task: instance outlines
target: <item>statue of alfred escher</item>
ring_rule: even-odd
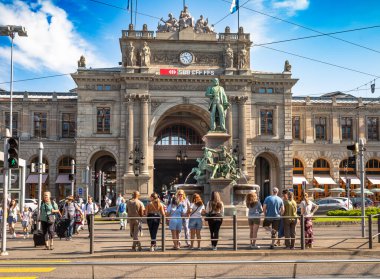
[[[226,117],[226,112],[230,105],[226,94],[223,87],[219,85],[219,81],[217,77],[212,80],[213,85],[208,87],[206,91],[205,96],[210,98],[209,108],[210,114],[210,123],[211,131],[226,131],[226,127],[225,123]],[[219,122],[219,126],[217,130],[217,122]]]

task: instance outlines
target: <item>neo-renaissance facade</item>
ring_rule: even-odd
[[[242,183],[254,183],[261,187],[261,198],[270,194],[271,187],[294,188],[297,197],[301,193],[302,181],[307,183],[306,188],[319,187],[324,189],[322,195],[330,195],[330,188],[345,188],[346,177],[351,178],[351,189],[358,187],[357,168],[346,161],[351,155],[346,146],[362,138],[366,139],[365,163],[366,169],[366,186],[375,189],[380,182],[380,137],[379,132],[380,102],[374,98],[358,98],[339,92],[327,94],[320,97],[294,97],[291,90],[298,80],[292,77],[291,66],[287,60],[283,69],[273,73],[250,69],[250,36],[241,27],[238,33],[231,33],[228,27],[221,33],[217,34],[205,23],[189,20],[177,25],[170,17],[155,33],[145,25],[141,31],[134,30],[132,24],[128,30],[123,30],[119,40],[121,52],[121,65],[114,68],[89,68],[83,56],[78,62],[78,70],[71,75],[77,85],[76,89],[66,93],[46,92],[15,92],[13,102],[13,134],[19,136],[21,141],[21,157],[30,164],[38,162],[38,143],[43,141],[45,170],[43,187],[51,191],[59,199],[68,195],[71,189],[69,175],[71,168],[71,159],[75,159],[76,179],[76,188],[84,186],[83,173],[87,165],[93,175],[90,183],[89,194],[99,197],[98,176],[99,171],[106,173],[101,194],[121,192],[128,194],[137,189],[145,196],[154,191],[160,192],[172,188],[174,184],[195,181],[186,175],[197,165],[196,158],[202,157],[203,137],[209,129],[208,99],[204,96],[212,78],[218,77],[228,96],[231,107],[226,115],[227,133],[231,135],[230,147],[239,158],[239,163],[244,174]],[[1,110],[0,119],[3,136],[9,123],[9,92],[0,91]],[[35,170],[31,169],[27,179],[26,196],[36,197],[38,179]]]

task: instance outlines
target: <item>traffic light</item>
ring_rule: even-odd
[[[352,151],[352,153],[354,156],[358,154],[359,152],[359,145],[360,144],[356,143],[352,145],[348,145],[347,148],[347,149]]]
[[[8,167],[12,169],[18,169],[19,167],[19,139],[15,137],[11,137],[8,141]]]

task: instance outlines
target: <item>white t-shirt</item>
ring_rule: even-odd
[[[309,200],[309,204],[306,204],[305,200],[300,203],[300,207],[304,209],[304,216],[307,217],[311,217],[313,216],[312,211],[312,210],[315,205],[312,201]]]
[[[24,211],[21,213],[22,219],[22,221],[24,221],[29,223],[31,218],[31,213],[28,211]]]
[[[202,205],[198,207],[198,205],[192,203],[190,206],[191,211],[190,216],[191,214],[190,218],[200,218],[202,217],[201,213],[205,208],[204,204],[202,204]]]

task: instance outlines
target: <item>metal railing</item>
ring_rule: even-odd
[[[186,239],[189,241],[208,241],[217,240],[220,242],[226,242],[231,243],[233,252],[238,250],[238,242],[256,240],[278,240],[280,239],[300,241],[300,246],[301,250],[306,249],[306,241],[311,239],[306,237],[305,230],[305,218],[303,215],[296,217],[280,217],[280,219],[299,219],[299,237],[291,238],[254,238],[256,239],[238,237],[238,221],[247,221],[247,217],[239,218],[235,215],[228,217],[208,217],[206,218],[224,219],[222,220],[232,221],[232,233],[232,238],[214,239],[208,238],[196,239],[198,238],[190,239]],[[313,240],[318,240],[353,239],[359,239],[368,240],[368,248],[373,250],[373,238],[378,237],[378,243],[380,243],[380,214],[375,215],[364,216],[345,216],[345,218],[368,219],[368,237],[364,237],[360,236],[356,237],[338,236],[329,236],[325,237],[321,236],[317,237],[313,236]],[[172,217],[160,216],[161,228],[161,238],[153,239],[153,240],[161,243],[161,251],[166,252],[166,242],[174,240],[182,241],[185,239],[168,239],[166,234],[167,228],[166,221],[172,219],[182,219],[187,218],[191,219],[193,217]],[[96,236],[95,220],[94,215],[91,215],[90,242],[90,254],[95,254],[95,234]],[[159,217],[103,217],[96,220],[96,222],[110,220],[141,220],[156,219]],[[378,230],[377,234],[373,234],[373,222],[376,216],[377,218],[377,224]],[[323,216],[323,218],[340,218],[340,216]],[[131,239],[122,241],[126,242],[132,242],[135,240]],[[230,227],[223,226],[226,229],[231,229]],[[314,219],[319,217],[313,217]]]

